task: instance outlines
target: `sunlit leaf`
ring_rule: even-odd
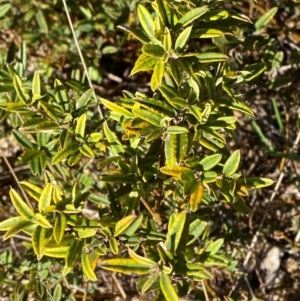
[[[224,175],[229,177],[229,176],[233,175],[236,171],[240,163],[240,152],[241,151],[237,150],[235,151],[234,151],[224,164],[223,169],[222,171]]]
[[[160,280],[160,287],[166,300],[169,301],[178,301],[180,300],[174,288],[174,286],[171,281],[169,276],[163,273],[161,273]]]
[[[29,207],[22,199],[16,191],[12,188],[11,187],[10,193],[9,191],[10,197],[15,208],[21,216],[25,217],[29,219],[33,218],[34,217],[34,213]]]

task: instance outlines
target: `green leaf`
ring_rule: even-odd
[[[40,226],[37,226],[34,231],[33,234],[32,239],[32,243],[33,249],[39,261],[43,256],[44,254],[44,247],[46,239],[46,229]]]
[[[158,264],[154,261],[148,258],[140,256],[141,255],[136,254],[133,250],[129,249],[128,250],[129,256],[134,260],[139,263],[143,265],[148,266],[150,268],[151,268],[157,265]]]
[[[118,221],[115,227],[114,237],[115,235],[115,237],[120,235],[136,220],[137,216],[135,215],[129,215],[123,218]]]
[[[196,52],[195,56],[201,64],[202,63],[206,63],[219,62],[226,61],[230,58],[228,56],[222,53],[210,52],[204,52],[206,53],[201,53],[197,54]]]
[[[69,250],[70,246],[60,246],[58,247],[49,248],[45,247],[44,250],[44,255],[51,257],[58,258],[66,258],[66,256]]]
[[[164,57],[162,56],[166,53],[165,52],[164,48],[158,45],[152,44],[147,44],[142,47],[143,54],[144,53],[152,57],[159,58]]]
[[[49,206],[50,206],[52,198],[53,185],[52,183],[48,183],[45,188],[44,188],[38,201],[39,202],[38,207],[40,213],[43,213],[44,209]]]
[[[167,27],[169,27],[169,25],[173,25],[173,14],[170,10],[168,1],[166,0],[154,0],[156,1],[152,2],[152,5],[154,9],[160,18],[163,24]]]
[[[41,98],[42,97],[41,92],[41,82],[40,78],[39,71],[35,71],[34,74],[34,76],[32,82],[32,92],[33,94],[32,101],[34,101]]]
[[[181,26],[184,27],[191,23],[195,20],[198,19],[209,10],[208,6],[204,5],[204,6],[192,9],[187,12],[178,20],[177,27]]]
[[[85,131],[87,118],[87,114],[85,113],[78,118],[75,130],[75,137],[77,141],[82,142],[84,141],[85,135]]]
[[[61,301],[62,299],[62,287],[60,283],[56,284],[53,294],[53,301]]]
[[[193,212],[197,211],[202,200],[204,191],[204,188],[202,183],[197,183],[197,187],[195,191],[190,195],[190,201],[189,206],[190,204],[190,210]]]
[[[66,112],[68,112],[70,108],[70,102],[68,94],[64,86],[60,80],[56,79],[55,80],[54,85],[54,89],[56,101],[60,104],[61,108]]]
[[[238,167],[240,163],[240,150],[235,150],[237,151],[234,151],[224,164],[222,172],[225,176],[229,177],[235,173],[238,168]]]
[[[243,199],[241,197],[237,196],[234,200],[234,202],[230,202],[230,203],[234,209],[235,208],[238,212],[245,214],[247,214],[251,213],[251,211],[245,203]]]
[[[140,60],[138,59],[135,63],[134,67],[131,72],[130,75],[132,75],[136,73],[141,71],[145,71],[152,70],[154,67],[157,61],[157,58],[152,57],[147,55],[146,54],[144,58]],[[144,55],[143,53],[141,56]]]
[[[188,26],[190,27],[185,28],[179,35],[176,40],[175,45],[175,50],[179,51],[184,48],[187,44],[187,42],[189,38],[192,28],[192,26]]]
[[[170,134],[169,133],[165,139],[164,145],[165,161],[167,167],[171,169],[175,166],[176,162],[177,146],[177,139],[176,135]]]
[[[170,31],[168,27],[165,27],[164,37],[163,42],[163,47],[166,52],[170,51],[172,48],[172,37]]]
[[[18,131],[14,129],[13,128],[12,133],[14,137],[21,146],[27,149],[32,149],[33,147],[33,145],[29,139],[24,135]]]
[[[255,78],[266,70],[266,66],[263,62],[259,62],[245,67],[243,70],[244,71],[250,72],[249,74],[244,77],[245,81],[250,81]]]
[[[87,144],[83,144],[83,145],[79,147],[79,151],[85,156],[89,158],[94,158],[95,156],[94,152],[93,151],[89,145]]]
[[[11,5],[10,3],[6,3],[0,6],[0,18],[1,18],[6,15],[6,13],[10,10],[11,6]]]
[[[143,214],[139,214],[139,215],[123,232],[124,235],[131,236],[138,230],[143,220]]]
[[[26,219],[24,219],[19,221],[11,227],[9,229],[6,233],[3,238],[3,240],[5,240],[18,233],[19,232],[24,230],[29,227],[33,225],[33,224],[30,220]]]
[[[123,116],[131,118],[132,117],[134,117],[133,114],[124,108],[120,106],[115,103],[114,103],[102,98],[100,98],[101,101],[103,105],[107,107],[109,109]]]
[[[64,159],[75,153],[79,148],[79,145],[76,143],[71,143],[67,145],[66,146],[65,148],[58,151],[52,159],[52,164],[54,165],[60,162]]]
[[[144,32],[143,30],[137,28],[133,28],[129,26],[121,25],[123,26],[119,25],[117,27],[130,33],[131,34],[138,40],[142,43],[147,43],[149,42],[149,38],[147,36]]]
[[[29,96],[25,90],[26,89],[22,88],[22,81],[19,77],[19,76],[15,74],[13,78],[13,84],[16,92],[20,100],[25,104],[29,102]]]
[[[178,126],[169,126],[168,128],[167,126],[166,133],[171,134],[175,134],[188,133],[189,131],[186,127]]]
[[[66,266],[69,268],[73,268],[80,258],[81,256],[83,246],[83,242],[82,240],[74,239],[68,250],[66,257]]]
[[[11,187],[10,193],[9,191],[10,197],[15,208],[20,215],[29,219],[33,218],[34,217],[34,213],[29,207],[22,199],[16,191],[12,188]]]
[[[125,150],[122,144],[117,137],[109,128],[106,122],[104,122],[103,127],[104,133],[107,140],[111,148],[113,155],[115,156],[121,153],[125,153]]]
[[[260,177],[250,177],[248,178],[242,178],[237,180],[237,182],[241,184],[246,186],[249,189],[257,189],[269,186],[274,184],[274,182],[272,179]]]
[[[126,174],[116,173],[118,174],[106,175],[102,175],[100,178],[101,180],[105,182],[118,183],[131,183],[136,180],[131,176]]]
[[[151,40],[154,34],[154,26],[152,17],[148,10],[143,6],[144,5],[139,4],[137,9],[139,20],[148,37],[149,37]]]
[[[48,228],[52,228],[52,226],[49,222],[46,217],[39,213],[36,213],[34,217],[34,218],[33,222],[43,227]]]
[[[222,238],[220,239],[219,239],[213,242],[212,246],[211,247],[210,255],[213,255],[217,253],[220,249],[224,243],[224,239]]]
[[[206,228],[208,223],[205,221],[199,220],[201,219],[196,219],[190,224],[189,229],[189,236],[192,236],[192,238],[188,241],[187,246],[192,244],[193,243],[202,235]]]
[[[202,165],[203,170],[206,171],[210,170],[220,162],[222,158],[222,155],[220,154],[215,154],[213,155],[207,156],[202,159],[199,163],[201,165]]]
[[[96,276],[92,267],[92,265],[89,254],[88,254],[84,251],[83,250],[81,257],[81,262],[83,271],[85,275],[89,280],[93,281],[97,281],[97,276]]]
[[[165,71],[165,63],[161,60],[157,60],[156,64],[155,64],[151,80],[151,87],[152,91],[156,90],[157,87],[161,85],[163,77],[164,77]],[[153,81],[153,86],[152,84]]]
[[[119,247],[118,242],[115,237],[111,237],[109,240],[109,245],[111,252],[115,255],[117,255],[119,252]]]
[[[182,166],[173,166],[173,168],[169,168],[168,166],[163,166],[165,167],[160,168],[160,171],[165,174],[176,178],[180,178],[182,173],[186,171],[189,171],[190,169],[186,167]]]
[[[29,220],[25,217],[21,216],[15,216],[17,217],[12,217],[1,222],[0,223],[0,231],[4,231],[8,230],[13,226],[16,224],[20,223],[19,222],[27,221]]]
[[[43,101],[39,101],[39,104],[44,110],[49,117],[55,121],[59,118],[61,113],[62,113],[59,109],[59,108],[53,105],[51,105]]]
[[[94,89],[90,88],[92,89],[89,89],[83,93],[81,97],[80,97],[76,103],[76,108],[78,109],[89,104],[89,101],[91,97],[93,94]]]
[[[48,26],[45,16],[42,10],[40,9],[38,9],[35,15],[35,18],[36,20],[41,33],[47,34],[49,33]]]
[[[177,215],[173,214],[175,218],[172,224],[169,223],[168,232],[166,236],[166,240],[165,244],[168,250],[174,255],[176,251],[180,241],[182,239],[182,235],[186,219],[186,213],[187,212],[183,211]]]
[[[258,19],[255,23],[254,25],[256,29],[256,31],[258,31],[264,27],[272,20],[276,13],[277,13],[278,9],[277,7],[274,7],[272,8]]]
[[[178,301],[180,300],[174,288],[173,284],[172,284],[169,276],[163,273],[162,273],[160,277],[160,287],[163,293],[163,294],[167,301]]]
[[[205,39],[210,38],[214,38],[222,36],[224,36],[224,32],[218,29],[208,28],[202,28],[200,29],[192,30],[191,35],[190,33],[190,38],[201,38]]]
[[[130,274],[134,273],[139,275],[148,274],[149,272],[149,265],[142,264],[131,258],[114,258],[116,259],[111,259],[103,260],[100,264],[100,266],[104,269],[125,274]]]
[[[64,213],[61,213],[56,217],[53,232],[53,236],[57,244],[59,244],[63,238],[64,236],[67,223],[67,221],[66,217]]]
[[[158,114],[154,112],[152,112],[148,110],[137,108],[135,108],[132,110],[135,116],[140,118],[140,119],[144,120],[153,125],[158,127],[162,127],[161,126],[162,117]]]

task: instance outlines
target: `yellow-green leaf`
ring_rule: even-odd
[[[201,53],[195,54],[195,56],[201,64],[202,63],[206,63],[219,62],[226,61],[230,58],[228,56],[222,53],[208,52],[204,52],[206,53]]]
[[[9,238],[19,232],[24,230],[25,229],[29,227],[34,224],[29,220],[27,219],[22,219],[24,220],[17,221],[19,222],[10,227],[8,231],[6,233],[3,238],[3,240],[5,240]]]
[[[75,130],[75,136],[76,140],[80,141],[80,142],[84,141],[85,135],[85,131],[87,118],[87,114],[85,113],[78,118]]]
[[[190,201],[189,206],[190,204],[190,210],[193,212],[197,211],[202,200],[203,196],[204,188],[202,183],[197,183],[197,187],[194,192],[190,195]]]
[[[34,223],[46,228],[52,228],[52,226],[46,218],[46,217],[39,213],[36,213],[33,220]]]
[[[208,6],[204,5],[204,6],[199,7],[189,10],[178,20],[178,25],[184,27],[191,23],[195,20],[199,18],[209,10]]]
[[[115,227],[114,237],[115,235],[115,237],[120,235],[121,234],[134,222],[137,217],[136,215],[129,215],[125,217],[118,221]]]
[[[175,50],[179,51],[185,47],[189,38],[190,34],[191,34],[192,26],[188,26],[190,27],[185,28],[179,35],[176,40],[175,45]]]
[[[50,206],[52,198],[53,184],[49,182],[43,190],[40,197],[38,203],[39,201],[38,208],[40,213],[43,213],[44,209],[49,206]]]
[[[157,61],[154,68],[151,81],[152,84],[152,79],[155,83],[155,86],[154,86],[150,88],[154,91],[157,87],[161,85],[163,77],[164,77],[165,71],[165,63],[161,60],[157,60]]]
[[[152,17],[148,10],[142,5],[138,5],[138,10],[137,8],[139,20],[148,37],[151,39],[153,37],[154,33],[154,26]]]
[[[163,294],[167,301],[178,301],[180,300],[174,288],[174,285],[172,284],[169,276],[163,273],[162,273],[160,277],[160,287],[163,293]]]
[[[120,153],[125,153],[125,150],[122,144],[117,137],[109,128],[106,122],[104,122],[103,127],[104,133],[106,138],[110,145],[113,155],[117,155]]]
[[[163,166],[165,167],[160,168],[160,171],[165,174],[173,177],[180,178],[182,173],[185,171],[189,171],[191,170],[187,167],[181,166],[173,166],[173,168],[169,168],[168,166]]]
[[[139,275],[148,274],[149,272],[149,266],[140,263],[131,258],[114,258],[116,259],[111,259],[103,260],[101,263],[101,267],[104,269],[125,274],[130,274],[134,273]]]
[[[52,160],[52,164],[54,165],[60,162],[64,159],[75,153],[79,148],[79,145],[76,143],[70,143],[63,149],[62,149],[56,153]]]
[[[146,121],[158,127],[162,127],[161,126],[162,117],[158,114],[154,112],[152,112],[148,110],[136,108],[135,108],[132,110],[135,116],[141,118],[141,119]]]
[[[222,173],[226,176],[228,177],[234,174],[236,171],[240,163],[240,152],[241,151],[237,150],[233,152],[229,158],[228,158],[223,167]]]
[[[71,246],[58,246],[60,247],[55,247],[51,248],[45,247],[44,250],[44,255],[51,257],[58,258],[65,258],[67,254],[70,247]]]
[[[34,217],[34,213],[29,207],[22,199],[17,192],[13,189],[11,189],[10,192],[10,197],[15,208],[20,215],[29,219],[33,218]]]
[[[117,255],[119,253],[119,249],[118,242],[115,237],[111,237],[113,238],[110,238],[109,242],[109,246],[111,251],[114,255]]]
[[[44,254],[44,248],[46,237],[46,229],[40,226],[37,226],[34,231],[33,233],[32,240],[33,249],[39,261],[43,256]]]
[[[267,25],[273,18],[277,12],[278,11],[278,7],[273,7],[263,15],[256,21],[254,25],[257,31],[258,31]]]
[[[67,223],[67,221],[66,217],[64,213],[61,213],[61,214],[57,216],[55,222],[53,231],[53,235],[56,242],[58,244],[60,243],[64,236]]]
[[[93,151],[89,145],[87,144],[83,144],[83,145],[79,147],[79,149],[80,153],[81,153],[85,156],[89,158],[94,158],[95,155]]]
[[[18,75],[14,74],[13,80],[13,84],[16,92],[19,98],[24,104],[28,103],[29,99],[29,95],[28,94],[22,86],[22,82]]]
[[[176,135],[170,134],[169,133],[165,139],[164,146],[165,158],[165,162],[167,167],[172,170],[176,163],[177,146],[177,142]]]
[[[133,250],[129,249],[128,250],[129,256],[134,260],[139,263],[149,267],[150,268],[154,267],[157,263],[154,261],[148,258],[140,256],[141,255],[136,254]]]
[[[69,268],[73,268],[80,258],[81,256],[83,245],[83,241],[81,240],[75,239],[70,246],[66,257],[66,266]]]
[[[121,106],[120,106],[115,103],[114,103],[102,98],[100,98],[101,101],[103,105],[104,105],[109,109],[123,116],[128,117],[134,117],[134,115],[130,112]]]
[[[81,257],[81,262],[84,274],[88,277],[87,278],[91,280],[92,281],[97,281],[97,278],[92,267],[92,266],[89,254],[88,254],[84,251],[83,250]]]

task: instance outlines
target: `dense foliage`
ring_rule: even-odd
[[[75,282],[97,281],[97,271],[101,269],[128,274],[140,275],[137,285],[137,291],[143,295],[153,291],[155,300],[176,300],[188,294],[205,301],[205,280],[213,277],[211,267],[225,268],[231,272],[237,271],[237,262],[222,248],[225,236],[221,233],[212,239],[209,229],[210,217],[215,207],[229,206],[243,215],[250,212],[245,200],[251,190],[271,185],[273,181],[264,177],[245,177],[240,170],[241,151],[230,148],[230,141],[234,139],[239,116],[246,115],[251,119],[256,115],[247,102],[257,91],[266,90],[281,93],[286,97],[286,89],[292,89],[288,97],[292,98],[296,90],[291,75],[276,76],[277,69],[288,59],[291,65],[299,61],[299,52],[278,50],[273,38],[266,31],[279,9],[276,5],[255,18],[234,3],[230,5],[224,1],[173,1],[157,0],[142,2],[120,0],[69,4],[69,9],[81,49],[87,62],[89,76],[84,71],[67,23],[62,3],[56,0],[38,4],[31,1],[18,1],[2,4],[0,15],[3,21],[3,29],[7,31],[14,26],[22,28],[22,32],[15,31],[16,40],[1,51],[0,90],[0,114],[5,134],[11,133],[22,149],[20,162],[29,166],[30,174],[9,192],[11,202],[18,215],[6,219],[0,223],[0,230],[5,232],[4,241],[23,232],[28,241],[24,242],[27,258],[17,270],[11,271],[12,253],[1,254],[1,262],[8,266],[6,272],[14,274],[17,288],[12,294],[18,300],[29,295],[56,300],[75,298],[63,284],[63,278],[72,283],[80,268],[84,273]],[[111,87],[110,62],[131,69],[131,79],[120,95],[111,96],[105,89]],[[29,282],[25,286],[20,280],[26,273],[30,273]],[[11,284],[2,279],[6,294],[10,294]],[[43,51],[43,57],[37,61],[33,60],[36,53]],[[266,73],[268,77],[262,85],[260,80]],[[270,152],[276,152],[265,140]],[[89,77],[95,85],[89,87]]]

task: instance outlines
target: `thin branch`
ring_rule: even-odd
[[[209,301],[209,297],[205,286],[204,280],[201,281],[201,282],[203,290],[205,296],[205,300],[208,301]]]
[[[101,110],[100,106],[98,102],[97,97],[93,88],[93,85],[90,78],[85,61],[82,54],[75,32],[70,15],[68,11],[67,5],[65,0],[62,0],[65,10],[66,14],[69,24],[74,40],[76,47],[82,63],[90,88],[93,89],[93,96],[97,104],[98,113],[99,113],[101,119],[103,119],[103,114]]]

